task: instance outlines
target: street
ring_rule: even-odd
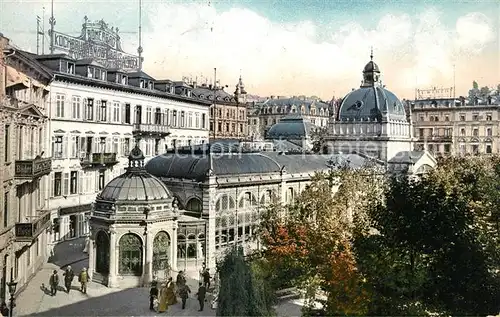
[[[62,274],[65,267],[70,264],[76,274],[84,267],[88,267],[88,259],[83,252],[83,239],[64,242],[57,247],[55,257],[48,263],[35,276],[30,282],[27,287],[18,297],[16,301],[17,306],[14,311],[14,315],[19,316],[154,316],[158,314],[149,310],[149,288],[136,288],[124,289],[108,288],[102,285],[89,282],[87,294],[79,292],[79,284],[76,277],[69,294],[63,291]],[[200,312],[198,303],[194,295],[197,289],[197,273],[188,274],[188,284],[192,291],[186,305],[186,309],[182,311],[180,302],[168,308],[167,312],[161,315],[174,316],[215,316],[215,310],[211,309],[210,302],[206,302],[204,311]],[[301,316],[300,307],[296,301],[290,300],[281,303],[277,308],[278,316]],[[55,296],[50,296],[47,284],[51,273],[54,269],[58,270],[61,278],[60,289]]]

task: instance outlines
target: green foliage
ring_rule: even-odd
[[[478,85],[477,81],[474,80],[472,85],[473,87],[473,89],[479,89],[479,85]]]
[[[267,283],[263,279],[266,273],[261,271],[258,264],[252,266],[246,262],[243,253],[242,247],[232,247],[229,251],[223,261],[218,266],[220,282],[220,288],[218,300],[217,316],[270,316],[274,315],[272,304],[272,297],[269,297],[270,293]]]
[[[442,312],[454,315],[483,314],[494,314],[499,312],[500,280],[496,272],[499,268],[499,240],[496,225],[500,199],[499,163],[497,159],[472,157],[464,159],[449,159],[444,161],[429,175],[420,180],[414,180],[404,177],[392,179],[385,193],[385,201],[374,206],[370,212],[373,227],[379,233],[374,235],[358,234],[355,240],[357,260],[360,269],[367,278],[372,295],[370,313],[378,315],[396,314],[407,315],[419,314],[427,311]]]

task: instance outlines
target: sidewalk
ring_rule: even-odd
[[[47,302],[47,298],[52,298],[44,290],[44,286],[49,288],[48,281],[54,269],[58,271],[62,280],[62,270],[68,265],[72,266],[74,272],[78,272],[84,267],[88,267],[88,255],[83,252],[85,240],[84,238],[61,242],[55,248],[55,255],[49,259],[49,263],[45,263],[30,281],[27,286],[16,298],[16,307],[13,314],[18,316],[25,315],[30,315],[39,312],[45,302]]]

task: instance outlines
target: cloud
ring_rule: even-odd
[[[342,95],[360,84],[362,67],[369,59],[370,47],[374,47],[375,59],[381,68],[385,82],[392,90],[405,92],[412,91],[416,85],[437,85],[451,77],[454,63],[483,54],[498,37],[493,23],[483,13],[471,13],[457,18],[451,23],[442,21],[451,17],[431,8],[420,11],[417,15],[389,13],[382,16],[373,26],[369,26],[361,19],[345,24],[312,20],[277,23],[247,8],[241,7],[219,10],[204,3],[153,2],[145,2],[144,14],[143,43],[146,71],[157,78],[179,79],[185,75],[202,82],[213,80],[213,67],[217,67],[217,77],[232,90],[241,71],[249,92],[264,95],[296,94],[319,95],[327,99],[334,94]],[[109,9],[118,20],[109,22],[123,30],[137,30],[137,10],[128,6],[121,11],[118,1],[107,5],[83,4],[81,8],[72,7],[68,13],[59,7],[57,15],[66,32],[70,27],[78,32],[79,24],[74,22],[75,13],[85,12],[92,19],[98,18]],[[137,34],[122,34],[125,49],[131,53],[137,51]]]

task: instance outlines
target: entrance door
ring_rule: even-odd
[[[86,140],[86,152],[87,154],[91,154],[93,151],[92,152],[93,137],[87,137]]]

